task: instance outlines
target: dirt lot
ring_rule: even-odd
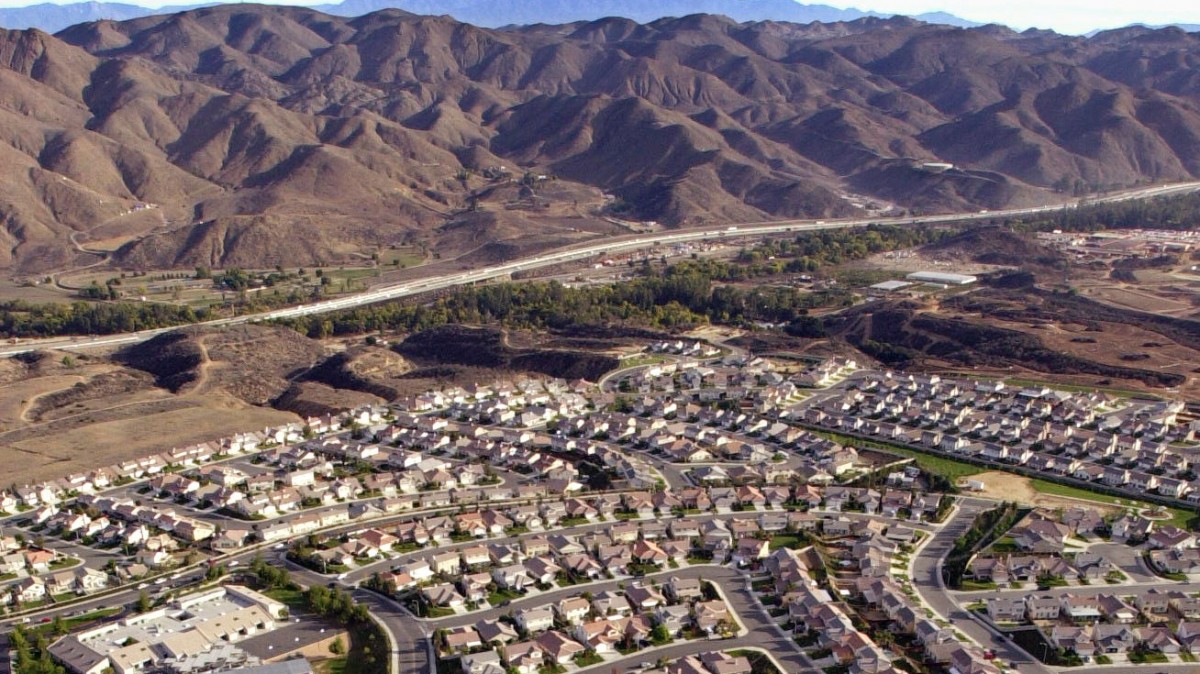
[[[957,255],[941,254],[932,254],[916,248],[898,251],[879,253],[859,262],[842,265],[842,269],[876,269],[894,272],[899,276],[922,271],[976,275],[1011,268],[1002,266],[972,262]]]
[[[103,416],[96,414],[34,426],[0,440],[0,463],[5,469],[6,483],[19,484],[57,477],[189,444],[218,439],[237,433],[295,421],[295,415],[271,409],[250,406],[226,396],[209,396],[204,400],[179,399],[128,405]]]
[[[1084,505],[1091,507],[1104,514],[1112,514],[1120,512],[1121,508],[1093,501],[1041,493],[1034,489],[1029,478],[1000,471],[990,471],[970,476],[971,480],[982,481],[987,487],[982,491],[973,493],[984,497],[1008,501],[1015,501],[1019,504],[1054,509]]]
[[[271,408],[267,403],[288,386],[288,369],[308,365],[321,353],[321,346],[293,333],[277,330],[249,328],[194,338],[201,360],[193,366],[195,376],[178,392],[157,384],[154,373],[121,364],[100,355],[47,353],[31,359],[12,358],[0,361],[0,465],[6,472],[4,485],[59,477],[160,451],[298,420],[297,415]]]
[[[1084,289],[1084,294],[1098,300],[1118,306],[1165,315],[1180,316],[1185,316],[1196,310],[1190,303],[1166,298],[1151,291],[1138,288],[1109,286]]]

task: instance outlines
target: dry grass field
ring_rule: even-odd
[[[1189,303],[1164,297],[1152,291],[1134,287],[1110,286],[1101,286],[1085,289],[1084,294],[1097,300],[1125,308],[1129,308],[1164,315],[1183,316],[1193,312],[1196,308]]]
[[[111,414],[100,414],[29,428],[16,442],[0,439],[4,443],[2,463],[7,481],[16,484],[57,477],[176,447],[217,439],[237,433],[281,424],[296,420],[296,415],[267,408],[255,407],[228,397],[208,395],[202,400],[181,398],[172,400],[127,405]]]
[[[242,344],[221,343],[218,347],[222,359],[214,362],[206,359],[198,365],[194,385],[177,393],[158,385],[150,373],[121,365],[103,357],[66,356],[60,353],[46,354],[32,361],[9,359],[0,362],[0,467],[4,473],[3,486],[53,478],[164,450],[297,420],[297,415],[258,404],[249,394],[270,396],[256,389],[268,383],[277,388],[287,383],[267,379],[271,373],[227,361]],[[249,391],[234,374],[234,369],[243,371],[253,390]],[[210,386],[208,371],[211,364],[220,372]],[[261,344],[267,352],[284,351],[277,345]]]

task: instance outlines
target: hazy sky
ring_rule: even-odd
[[[1051,28],[1063,33],[1084,33],[1095,29],[1112,28],[1137,23],[1152,25],[1176,23],[1200,24],[1200,3],[1195,0],[865,0],[857,5],[864,9],[905,14],[916,14],[933,11],[946,11],[969,20],[987,23],[1001,23],[1020,29],[1032,27]],[[841,0],[833,0],[827,4],[844,8],[855,5]]]
[[[913,14],[936,11],[946,11],[966,19],[986,23],[1002,23],[1018,29],[1033,27],[1050,28],[1065,33],[1084,33],[1092,30],[1118,27],[1135,23],[1152,25],[1176,23],[1200,24],[1200,0],[801,0],[809,4],[826,4],[842,8],[854,7],[886,13]],[[154,7],[169,5],[197,4],[205,0],[111,0]],[[315,4],[339,0],[255,0],[275,4]],[[0,0],[0,7],[26,6],[47,0]],[[62,4],[77,2],[81,0],[48,0]]]

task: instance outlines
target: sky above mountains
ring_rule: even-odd
[[[999,2],[992,0],[871,0],[869,8],[876,11],[903,14],[916,14],[933,11],[946,11],[962,18],[983,23],[1000,23],[1019,29],[1034,27],[1053,29],[1061,33],[1079,34],[1098,29],[1114,28],[1139,23],[1149,25],[1182,24],[1200,24],[1200,3],[1183,0],[1144,0],[1140,3],[1126,0],[1006,0]],[[834,0],[827,3],[839,7],[850,6]]]
[[[811,2],[843,9],[853,9],[913,16],[933,12],[946,12],[966,20],[981,23],[1000,23],[1019,30],[1030,28],[1044,28],[1067,34],[1079,34],[1137,24],[1153,26],[1179,24],[1190,30],[1200,29],[1200,3],[1186,0],[1143,0],[1139,2],[1124,0],[990,0],[811,0]],[[152,8],[207,4],[204,0],[109,0]],[[324,4],[330,0],[256,0],[265,4],[309,5]],[[0,8],[26,7],[37,4],[38,0],[0,0]],[[52,4],[71,4],[80,0],[57,0]],[[583,4],[589,0],[577,0]]]

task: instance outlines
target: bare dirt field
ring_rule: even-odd
[[[66,303],[76,299],[64,291],[56,289],[50,284],[29,285],[10,279],[0,279],[0,298],[6,301],[17,300],[33,303]]]
[[[1179,315],[1189,313],[1195,309],[1191,304],[1167,298],[1153,292],[1134,288],[1111,286],[1102,286],[1093,288],[1086,288],[1084,294],[1098,300],[1118,306],[1165,315]]]
[[[1083,505],[1094,508],[1104,514],[1113,514],[1122,511],[1119,507],[1098,502],[1043,493],[1036,490],[1028,478],[1000,471],[989,471],[973,475],[969,479],[983,482],[987,486],[982,492],[973,492],[984,497],[1007,501],[1012,501],[1023,505],[1053,509],[1074,507]]]
[[[49,376],[23,381],[17,386],[0,386],[0,432],[11,429],[25,421],[28,411],[40,396],[67,388],[85,380],[81,375],[63,375],[61,376]]]
[[[874,269],[891,271],[901,275],[922,271],[933,271],[945,273],[972,274],[981,274],[1011,268],[1005,266],[976,263],[957,255],[928,253],[917,248],[876,254],[859,262],[854,262],[841,266],[845,269]]]
[[[270,407],[269,402],[287,387],[286,368],[311,364],[320,346],[290,332],[248,329],[201,336],[193,340],[200,358],[191,369],[194,375],[178,392],[156,382],[155,374],[96,355],[46,353],[33,358],[0,360],[0,466],[4,471],[3,485],[18,484],[60,477],[165,450],[295,421],[297,415]],[[210,347],[216,351],[213,361],[209,357]]]
[[[1088,374],[1050,374],[1022,368],[992,369],[988,373],[993,375],[1019,377],[1026,375],[1033,379],[1051,379],[1065,384],[1146,392],[1162,396],[1200,396],[1200,380],[1195,369],[1200,362],[1200,352],[1171,340],[1158,333],[1130,324],[1106,322],[1086,326],[1073,323],[1039,324],[990,318],[982,322],[997,327],[1022,332],[1038,338],[1048,348],[1058,352],[1108,365],[1181,375],[1188,380],[1177,389],[1165,389],[1152,387],[1137,379],[1124,379]],[[939,315],[976,322],[980,319],[979,315],[942,310]],[[948,369],[962,371],[961,367],[950,364],[941,364]],[[936,359],[930,359],[930,364],[936,364]]]
[[[296,415],[267,408],[254,407],[225,396],[210,396],[205,400],[176,400],[127,406],[115,418],[100,420],[89,418],[46,424],[21,433],[24,437],[15,441],[0,441],[0,464],[5,470],[5,483],[18,484],[58,477],[181,446],[218,439],[238,433],[295,421]]]

